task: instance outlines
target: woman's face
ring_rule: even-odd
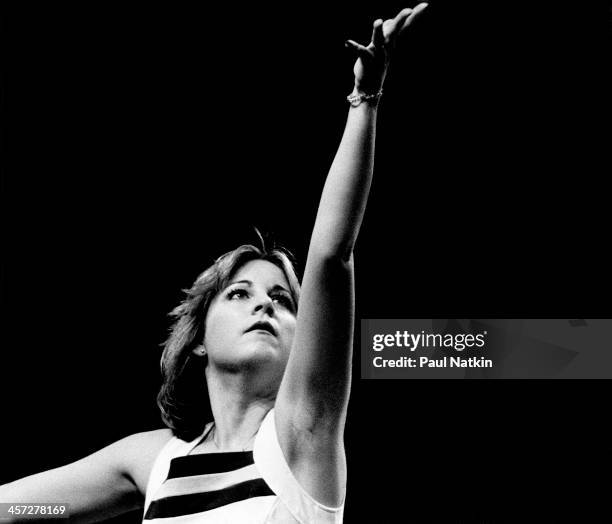
[[[263,363],[269,369],[282,377],[288,358],[295,331],[296,319],[296,305],[293,301],[288,283],[283,271],[277,266],[265,260],[254,260],[243,265],[235,274],[226,288],[219,292],[210,304],[205,322],[205,335],[204,344],[208,357],[209,364],[219,368],[238,370],[250,366],[259,369]]]

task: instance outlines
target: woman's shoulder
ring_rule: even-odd
[[[150,444],[155,445],[160,443],[164,443],[171,439],[174,436],[172,430],[166,427],[167,428],[162,428],[153,430],[136,433],[128,436],[123,440],[128,440],[132,443],[141,444]]]
[[[146,488],[149,476],[155,460],[163,448],[174,436],[172,432],[169,428],[164,428],[137,433],[130,435],[118,442],[123,449],[125,472],[138,488],[143,495],[146,493]]]

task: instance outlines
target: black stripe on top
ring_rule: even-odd
[[[168,518],[202,512],[243,500],[255,497],[275,495],[268,486],[263,479],[252,479],[221,490],[167,497],[156,500],[151,503],[143,519]]]
[[[253,454],[252,450],[243,452],[228,452],[199,454],[177,457],[171,460],[168,479],[191,476],[226,472],[231,471],[250,465],[254,463]]]

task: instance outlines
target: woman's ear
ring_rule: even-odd
[[[206,350],[204,346],[205,345],[200,345],[198,346],[192,350],[192,352],[195,356],[202,357],[206,355]]]

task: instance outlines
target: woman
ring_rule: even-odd
[[[183,303],[174,312],[176,321],[162,357],[163,387],[157,399],[167,428],[131,435],[75,463],[15,481],[0,488],[1,502],[69,502],[72,517],[87,523],[143,507],[145,521],[172,522],[341,522],[346,489],[346,466],[343,437],[350,387],[354,306],[353,287],[353,249],[364,212],[372,174],[377,107],[394,43],[427,4],[420,4],[413,9],[403,9],[394,19],[374,21],[372,39],[367,47],[352,41],[346,43],[359,55],[354,67],[355,82],[346,128],[323,191],[308,252],[301,292],[290,260],[282,250],[269,251],[245,245],[221,257],[197,279]]]

